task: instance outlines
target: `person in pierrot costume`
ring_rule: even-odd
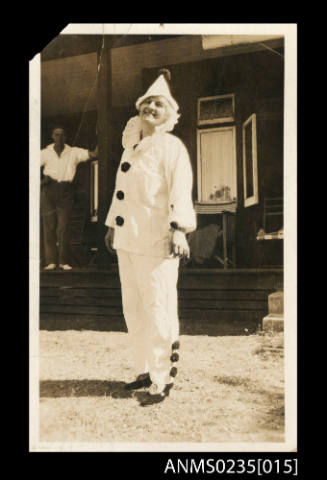
[[[105,224],[109,227],[104,240],[110,252],[116,251],[122,292],[123,312],[133,350],[136,379],[124,386],[129,390],[148,388],[143,406],[161,401],[167,396],[177,373],[176,363],[179,358],[179,326],[177,302],[177,284],[180,258],[191,256],[186,234],[196,229],[196,217],[192,200],[193,175],[188,152],[182,141],[171,133],[180,116],[178,112],[179,107],[169,88],[170,72],[164,69],[159,71],[159,76],[144,94],[135,102],[139,114],[128,121],[122,136],[122,142],[124,150],[118,170],[113,198]]]

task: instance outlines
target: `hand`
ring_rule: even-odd
[[[98,147],[97,145],[93,151],[90,151],[89,149],[89,159],[93,159],[98,157]]]
[[[46,175],[41,179],[41,186],[47,185],[47,184],[51,182],[51,177],[50,177]]]
[[[186,239],[185,233],[179,230],[174,230],[172,236],[170,246],[170,253],[172,253],[175,257],[186,258],[190,258],[190,251],[189,246]]]
[[[115,251],[113,247],[114,235],[115,231],[114,228],[110,227],[109,227],[104,239],[107,250],[112,254],[115,254]]]

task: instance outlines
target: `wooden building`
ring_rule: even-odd
[[[51,126],[62,122],[68,131],[68,144],[85,147],[99,146],[99,161],[79,166],[75,181],[75,205],[72,220],[72,252],[76,268],[71,273],[61,272],[41,273],[41,319],[58,327],[64,315],[81,325],[96,321],[113,328],[108,318],[122,318],[116,260],[105,251],[103,239],[106,230],[104,223],[113,193],[115,176],[122,152],[121,139],[122,130],[130,117],[136,114],[135,101],[155,79],[160,68],[168,68],[172,73],[171,90],[180,107],[181,118],[173,133],[182,139],[189,151],[194,175],[193,197],[198,215],[198,230],[189,237],[193,253],[192,261],[181,268],[180,282],[181,314],[186,331],[188,321],[210,320],[230,322],[244,318],[244,326],[254,329],[267,312],[267,295],[283,285],[283,142],[284,46],[282,37],[216,36],[187,35],[169,36],[133,36],[61,35],[42,51],[42,147],[51,142],[49,135]]]

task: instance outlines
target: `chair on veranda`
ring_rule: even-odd
[[[276,232],[283,227],[283,197],[264,197],[263,224],[263,229],[265,233],[269,233]]]

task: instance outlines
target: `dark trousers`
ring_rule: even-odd
[[[73,201],[73,191],[72,184],[68,182],[62,182],[50,181],[50,183],[42,186],[41,193],[41,210],[43,226],[43,232],[45,259],[47,265],[51,263],[57,264],[57,258],[60,264],[65,264],[69,263],[69,223]],[[58,244],[58,252],[57,249],[57,242]]]

